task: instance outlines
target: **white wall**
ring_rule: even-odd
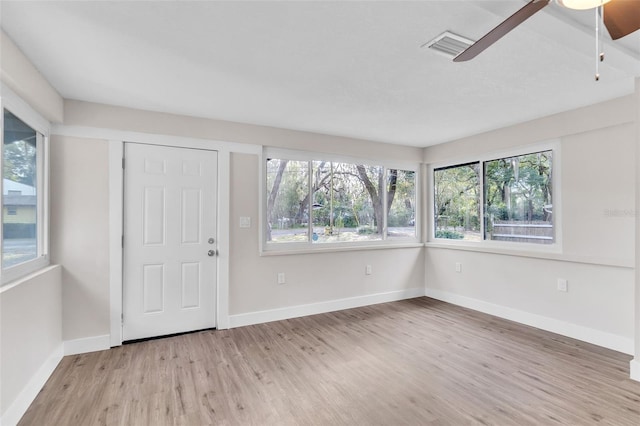
[[[533,254],[514,256],[484,251],[469,251],[431,246],[425,251],[427,294],[453,302],[462,304],[633,354],[634,329],[635,245],[635,165],[636,132],[634,96],[624,98],[522,124],[426,149],[425,160],[432,163],[453,160],[462,152],[479,155],[551,139],[560,139],[561,163],[556,177],[561,181],[561,212],[562,252],[545,257]],[[556,290],[556,278],[566,278],[570,284],[566,294]],[[455,273],[455,262],[463,263],[462,273]]]
[[[62,357],[62,288],[60,268],[53,266],[4,287],[0,291],[0,408],[1,424],[10,425],[17,422]],[[63,100],[55,90],[42,76],[7,35],[0,30],[0,79],[35,110],[50,121],[61,122],[63,118]]]
[[[3,82],[40,114],[51,122],[63,122],[63,99],[26,57],[4,31],[0,29],[0,77]]]
[[[259,190],[258,155],[236,154],[231,155],[230,255],[230,311],[233,325],[282,316],[288,308],[331,301],[418,288],[423,276],[430,294],[443,298],[458,296],[490,306],[506,307],[524,315],[520,320],[545,319],[548,328],[628,352],[633,352],[634,226],[633,216],[607,216],[607,210],[628,211],[635,207],[635,166],[633,153],[635,149],[635,98],[629,96],[589,107],[556,115],[450,143],[427,148],[423,152],[425,162],[441,162],[471,155],[497,151],[551,139],[560,139],[562,156],[561,175],[563,201],[563,252],[546,260],[533,257],[515,258],[502,254],[461,251],[429,246],[423,256],[418,249],[396,249],[260,257],[258,250]],[[65,131],[100,135],[101,129],[173,135],[269,145],[351,155],[410,160],[421,150],[323,135],[135,110],[67,100]],[[559,277],[568,279],[570,291],[564,295],[551,290]],[[238,216],[251,216],[253,225],[251,229],[239,229]],[[366,278],[361,270],[369,262],[381,273]],[[107,326],[107,305],[100,305],[101,330]],[[275,278],[278,271],[287,273],[287,284],[278,287]],[[68,171],[68,181],[84,179],[84,172]],[[456,276],[452,263],[463,262],[465,272]],[[86,139],[87,146],[83,156],[93,155],[90,146],[98,139]],[[94,289],[101,294],[107,290],[104,283]],[[407,272],[400,275],[387,275],[389,270]],[[516,269],[504,267],[505,263],[520,266]],[[93,173],[103,173],[103,163]],[[467,268],[478,264],[472,275]]]
[[[560,171],[562,186],[561,202],[562,214],[563,253],[567,256],[573,256],[579,259],[597,263],[622,264],[633,267],[635,258],[634,217],[632,213],[635,207],[635,124],[623,124],[562,137],[561,147],[562,159]]]
[[[263,126],[200,118],[132,109],[72,100],[65,100],[65,126],[97,128],[195,138],[315,151],[375,159],[389,159],[419,162],[423,154],[422,148],[393,145],[351,138],[334,136]]]
[[[67,341],[109,335],[109,260],[108,151],[108,143],[101,140],[55,136],[51,138],[51,195],[51,258],[53,262],[62,266],[63,324],[63,338]]]
[[[60,267],[54,266],[0,289],[0,414],[3,424],[8,425],[17,422],[62,357],[63,349],[62,333],[61,272]]]
[[[138,134],[161,134],[228,142],[245,144],[274,146],[378,159],[420,162],[422,149],[303,132],[129,109],[75,101],[65,101],[65,125],[53,131],[60,133],[53,138],[52,177],[53,192],[52,225],[57,231],[52,237],[56,261],[63,265],[64,339],[92,338],[109,330],[109,313],[108,250],[91,250],[91,243],[99,247],[105,243],[108,219],[108,160],[106,139],[114,139],[114,132],[125,132],[133,142]],[[422,247],[368,250],[299,255],[259,256],[259,202],[260,196],[259,155],[235,153],[231,155],[230,205],[220,207],[229,209],[230,217],[229,311],[232,326],[326,310],[424,294],[424,261]],[[247,230],[239,228],[239,216],[251,216],[253,226]],[[276,285],[277,272],[285,272],[288,284]],[[369,277],[364,274],[366,264],[373,264],[374,272]],[[59,135],[62,133],[92,135],[80,138]],[[120,168],[113,173],[123,173]]]
[[[476,252],[429,248],[426,255],[427,281],[427,295],[450,302],[614,349],[629,354],[633,353],[634,277],[633,269]],[[557,291],[557,278],[567,278],[569,291],[565,293]],[[456,261],[462,263],[462,273],[454,273]]]
[[[636,121],[636,177],[636,188],[635,193],[636,197],[635,208],[635,218],[636,230],[635,234],[636,242],[635,246],[636,252],[636,265],[640,264],[640,78],[637,78],[635,84],[635,99]],[[631,363],[631,377],[636,380],[640,381],[640,268],[636,266],[635,275],[635,356]]]
[[[231,219],[230,312],[233,324],[252,322],[246,314],[267,310],[277,310],[290,307],[389,293],[395,293],[399,298],[406,294],[422,294],[424,275],[422,248],[404,248],[272,256],[260,256],[258,230],[260,189],[259,185],[259,159],[257,155],[233,154],[231,168]],[[252,218],[252,229],[239,229],[239,216],[248,216]],[[277,272],[285,272],[287,284],[277,285]],[[364,274],[367,263],[373,266],[373,275]],[[275,312],[273,318],[287,314]]]
[[[499,306],[535,315],[524,319],[551,319],[552,326],[567,325],[568,332],[584,333],[625,346],[633,337],[633,266],[635,257],[629,250],[634,232],[626,218],[605,220],[589,203],[592,194],[577,182],[589,182],[595,196],[609,207],[623,209],[633,204],[630,164],[632,122],[640,123],[640,94],[424,150],[303,132],[150,112],[74,101],[64,101],[3,31],[0,35],[0,79],[49,120],[93,134],[91,138],[54,137],[52,141],[52,261],[61,263],[0,291],[0,413],[3,425],[16,422],[62,356],[62,342],[99,337],[109,332],[108,220],[108,161],[106,137],[95,137],[100,128],[191,137],[307,150],[378,159],[441,161],[456,157],[459,152],[479,153],[562,136],[564,168],[575,169],[585,162],[595,166],[599,157],[605,158],[608,182],[599,181],[592,168],[563,179],[563,192],[566,198],[565,215],[589,211],[588,216],[564,217],[569,237],[565,235],[566,260],[515,258],[503,255],[428,248],[425,254],[418,248],[262,257],[258,253],[258,156],[234,153],[231,159],[231,229],[230,312],[238,324],[309,312],[309,304],[319,306],[318,310],[383,300],[375,295],[403,296],[421,293],[426,278],[427,289],[442,296],[462,296],[457,302],[486,302],[475,307]],[[569,279],[570,293],[560,294],[553,291],[553,280],[557,275]],[[240,230],[237,220],[239,216],[251,216],[255,227]],[[636,320],[636,357],[640,357],[640,314]],[[461,275],[452,274],[451,263],[460,260],[465,266]],[[288,284],[281,286],[275,284],[275,273],[286,272]],[[363,276],[364,264],[374,265],[374,275]],[[640,312],[640,292],[636,292],[636,312]],[[582,227],[591,227],[593,234],[581,233]],[[347,302],[333,303],[337,298]]]

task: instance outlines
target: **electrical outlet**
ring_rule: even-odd
[[[455,270],[457,273],[461,273],[462,271],[462,263],[458,262],[455,265]]]
[[[372,265],[366,265],[365,270],[365,274],[367,275],[371,275],[372,273]]]
[[[557,283],[557,290],[563,292],[567,292],[568,290],[568,281],[565,279],[558,278]]]
[[[286,284],[285,273],[281,272],[277,274],[277,280],[278,284]]]

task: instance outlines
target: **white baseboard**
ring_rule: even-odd
[[[63,345],[61,343],[47,359],[19,394],[14,401],[7,409],[0,419],[0,425],[5,426],[13,426],[17,424],[27,410],[47,381],[63,357],[64,353]]]
[[[630,378],[632,379],[640,382],[640,357],[636,356],[636,358],[632,359],[630,362]]]
[[[102,335],[100,336],[95,336],[84,338],[64,341],[64,355],[72,355],[105,350],[110,348],[110,335]]]
[[[424,288],[414,288],[402,290],[341,299],[304,305],[300,305],[282,308],[246,313],[229,316],[229,324],[230,328],[238,327],[269,322],[300,317],[365,306],[419,297],[425,295]]]
[[[634,343],[632,339],[555,319],[475,299],[440,290],[427,288],[425,294],[429,297],[492,315],[548,331],[631,355],[634,351]]]

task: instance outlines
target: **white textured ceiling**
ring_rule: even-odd
[[[640,76],[640,31],[614,43],[606,36],[607,61],[601,66],[599,83],[594,81],[594,57],[593,12],[566,11],[553,3],[472,61],[459,64],[419,46],[446,30],[477,39],[523,5],[523,0],[481,1],[447,1],[304,2],[132,1],[107,2],[89,1],[1,1],[0,17],[2,27],[64,98],[346,136],[407,145],[427,146],[632,93],[635,76]]]

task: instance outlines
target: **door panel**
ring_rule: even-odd
[[[165,217],[164,188],[158,188],[148,187],[144,189],[144,209],[143,213],[144,233],[144,237],[143,241],[145,246],[158,245],[164,245],[165,241]]]
[[[217,258],[208,254],[209,250],[216,251],[217,152],[211,151],[129,143],[125,143],[124,256],[123,305],[123,341],[215,327]]]
[[[147,313],[162,312],[164,309],[164,265],[159,264],[157,265],[143,265],[143,313]]]
[[[200,264],[194,262],[182,263],[182,278],[181,282],[182,292],[182,308],[195,308],[199,307],[200,301]]]
[[[182,244],[196,244],[200,243],[201,215],[201,189],[183,189],[182,194]]]

